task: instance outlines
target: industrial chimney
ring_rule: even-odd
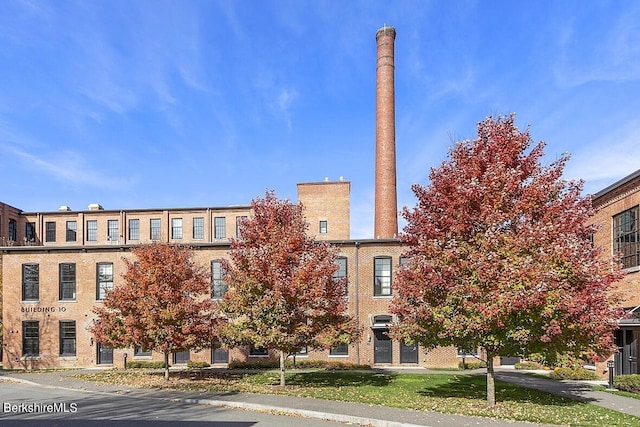
[[[375,203],[374,238],[396,238],[398,233],[396,174],[395,132],[394,46],[396,33],[394,28],[385,25],[376,32],[377,52],[376,77],[376,128]]]

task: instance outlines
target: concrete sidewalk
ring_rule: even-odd
[[[524,387],[531,388],[551,393],[576,400],[589,403],[635,416],[640,417],[640,400],[626,397],[603,391],[594,391],[591,386],[595,384],[606,385],[606,381],[575,381],[565,380],[561,381],[549,379],[538,378],[525,374],[521,371],[497,369],[495,375],[497,380],[508,382]]]
[[[432,412],[410,410],[337,401],[287,396],[221,392],[190,392],[150,389],[143,389],[83,381],[70,377],[74,374],[84,372],[96,372],[92,370],[79,370],[44,373],[14,372],[0,377],[47,387],[61,387],[93,393],[118,394],[141,400],[148,399],[157,399],[235,408],[254,411],[272,412],[368,426],[394,427],[429,426],[452,426],[531,427],[535,424],[475,417],[443,414]],[[588,402],[634,415],[640,416],[640,401],[622,397],[603,392],[591,392],[587,385],[533,378],[517,371],[498,371],[496,377],[501,380],[512,382],[522,386],[535,388]],[[419,372],[427,373],[430,371],[420,370]]]

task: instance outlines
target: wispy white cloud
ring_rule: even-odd
[[[640,79],[640,5],[629,3],[619,9],[621,13],[606,29],[606,33],[588,34],[585,38],[585,27],[578,30],[577,26],[587,25],[578,18],[571,19],[558,25],[558,33],[557,44],[559,48],[559,56],[554,67],[554,72],[557,83],[562,86],[567,87],[577,86],[594,81],[628,81]]]

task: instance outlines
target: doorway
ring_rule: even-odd
[[[375,329],[374,332],[374,364],[383,363],[392,363],[392,341],[390,337],[386,334],[387,329]]]
[[[211,356],[212,364],[224,364],[228,363],[229,358],[229,354],[228,349],[221,347],[221,342],[214,342],[212,346],[212,352]]]
[[[400,364],[418,364],[418,345],[414,343],[406,344],[402,340],[400,343]]]
[[[101,343],[98,342],[96,347],[97,351],[97,364],[113,364],[113,348],[106,347]]]

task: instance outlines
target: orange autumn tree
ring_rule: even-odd
[[[273,192],[267,192],[264,198],[258,198],[252,201],[253,216],[240,224],[241,238],[231,240],[230,261],[223,264],[228,290],[221,303],[221,310],[228,318],[228,322],[219,330],[222,339],[228,346],[249,345],[259,348],[280,350],[280,384],[285,385],[285,357],[305,349],[323,349],[353,342],[358,336],[359,331],[353,318],[347,314],[346,278],[338,279],[332,277],[338,268],[336,261],[337,250],[326,242],[315,241],[307,235],[308,226],[304,217],[302,205],[278,199]]]
[[[429,186],[414,185],[413,190],[418,200],[416,207],[402,213],[408,222],[401,237],[407,247],[408,261],[398,270],[392,310],[401,320],[393,332],[399,338],[418,342],[428,349],[437,346],[455,346],[462,349],[485,349],[487,362],[487,401],[490,407],[495,405],[493,359],[497,356],[526,356],[538,352],[551,361],[558,353],[580,357],[600,355],[607,356],[614,350],[613,331],[621,314],[611,293],[612,284],[621,277],[618,269],[590,240],[596,228],[587,222],[593,213],[590,197],[581,197],[582,183],[560,179],[569,156],[564,156],[547,166],[541,165],[544,142],[533,145],[528,131],[522,132],[516,127],[513,116],[488,118],[478,124],[478,138],[472,141],[458,142],[439,168],[431,170]]]
[[[186,246],[164,243],[152,243],[138,246],[131,250],[136,260],[123,259],[127,271],[122,275],[125,283],[107,292],[102,305],[92,310],[98,316],[91,328],[97,342],[115,348],[127,348],[134,347],[163,352],[165,365],[165,379],[169,379],[169,353],[186,350],[199,350],[210,346],[215,337],[219,318],[215,302],[209,298],[211,283],[207,269],[193,261],[193,250]]]

